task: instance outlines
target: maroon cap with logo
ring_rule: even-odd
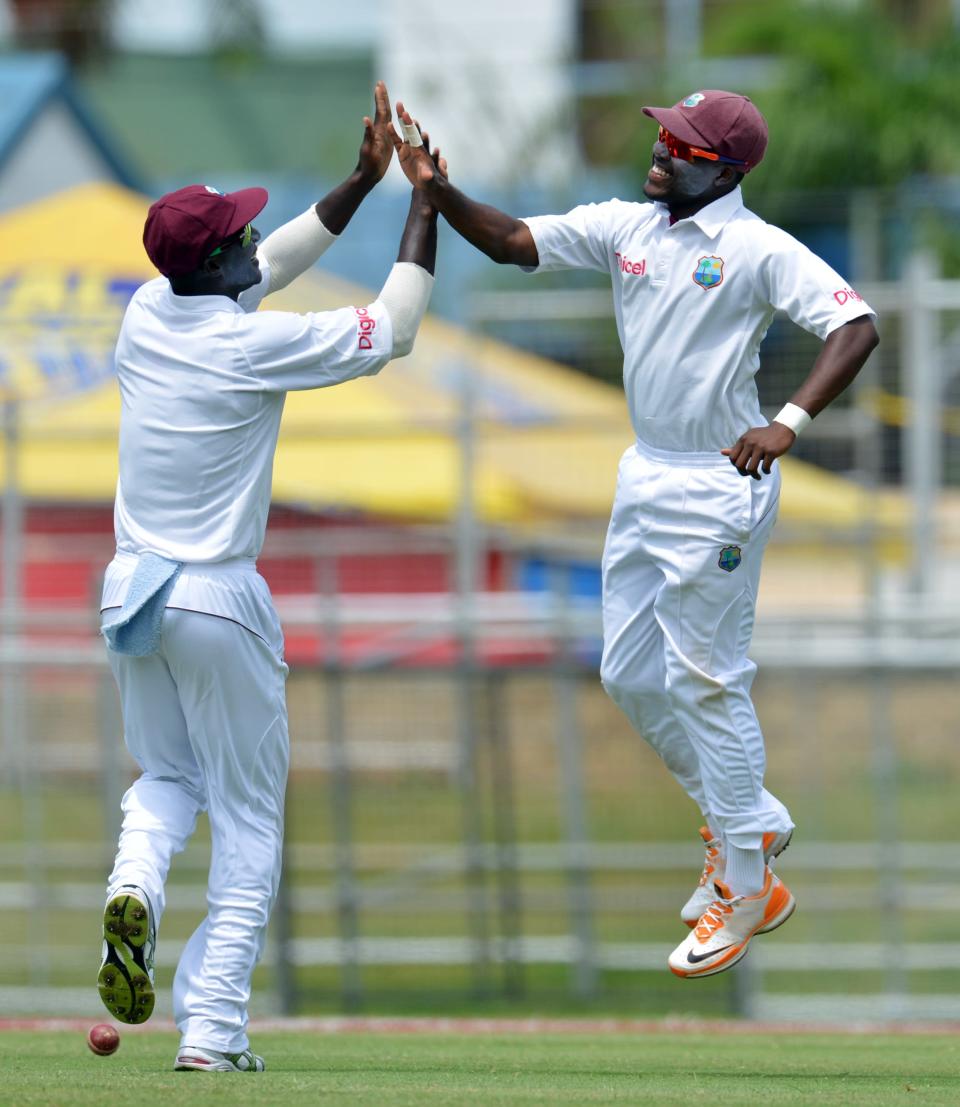
[[[697,146],[731,159],[745,163],[745,171],[753,168],[761,161],[767,145],[768,131],[765,119],[748,97],[721,90],[702,90],[689,95],[670,108],[643,107],[643,112],[653,118],[678,139],[690,145]]]
[[[167,276],[185,275],[199,268],[212,251],[254,219],[265,208],[268,198],[266,189],[255,187],[224,194],[209,185],[190,185],[163,196],[150,207],[144,227],[143,242],[149,258],[161,273]]]

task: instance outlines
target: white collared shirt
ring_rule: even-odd
[[[796,239],[744,208],[740,187],[670,227],[668,210],[664,204],[611,201],[577,207],[565,215],[525,218],[538,249],[539,265],[535,272],[573,268],[591,269],[611,273],[617,327],[624,354],[624,386],[636,438],[657,449],[676,452],[711,453],[730,446],[750,427],[763,425],[754,377],[759,367],[759,347],[777,310],[783,310],[794,322],[823,340],[836,328],[860,316],[875,314],[846,281]]]
[[[114,516],[118,552],[129,554],[149,552],[187,563],[214,563],[236,558],[255,558],[261,549],[269,510],[273,460],[286,391],[324,387],[378,371],[391,359],[392,332],[389,314],[379,303],[318,313],[255,311],[269,287],[269,269],[264,265],[264,281],[243,293],[238,303],[225,296],[176,296],[166,278],[151,280],[136,291],[126,311],[117,343],[116,368],[122,401],[118,482]]]

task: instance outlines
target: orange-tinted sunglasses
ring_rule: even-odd
[[[691,163],[695,157],[738,166],[747,167],[747,162],[729,158],[710,151],[693,146],[677,138],[662,126],[660,126],[658,139],[667,149],[671,156]]]

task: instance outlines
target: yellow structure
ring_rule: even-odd
[[[377,377],[288,397],[274,475],[274,499],[288,504],[425,520],[449,519],[456,513],[461,493],[462,432],[465,404],[475,410],[474,491],[476,513],[487,522],[510,523],[605,518],[612,502],[617,460],[632,437],[621,392],[556,364],[428,318],[411,357],[392,363]],[[156,275],[141,248],[141,233],[148,200],[113,185],[97,184],[60,194],[0,217],[0,396],[16,399],[21,440],[17,479],[23,494],[31,500],[109,502],[114,494],[119,396],[112,374],[112,349],[123,310],[133,287]],[[873,509],[854,484],[789,459],[782,516],[842,527],[854,525]],[[265,309],[316,310],[369,301],[371,294],[314,271],[266,301]]]

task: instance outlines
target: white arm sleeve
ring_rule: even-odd
[[[315,209],[312,205],[306,212],[278,228],[259,245],[258,254],[264,256],[269,267],[271,276],[269,292],[274,292],[285,287],[314,264],[338,237],[330,232],[319,219]]]
[[[403,357],[411,352],[418,329],[428,304],[435,278],[417,264],[409,262],[397,262],[393,267],[376,301],[385,308],[391,320],[393,337],[393,358]]]

